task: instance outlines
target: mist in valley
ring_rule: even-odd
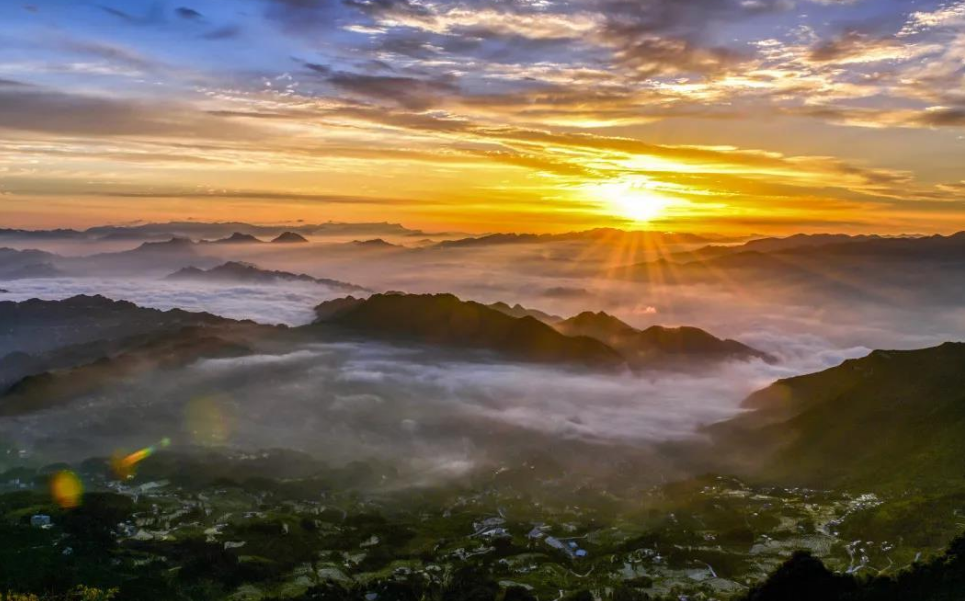
[[[380,290],[454,293],[467,301],[515,303],[565,318],[586,311],[605,311],[636,327],[685,325],[701,327],[717,336],[736,339],[778,358],[776,363],[732,361],[697,371],[651,370],[643,374],[611,373],[515,363],[480,353],[454,355],[439,350],[367,341],[321,341],[237,358],[203,359],[184,368],[142,374],[75,400],[68,406],[0,421],[3,438],[35,459],[50,462],[137,448],[166,436],[183,449],[208,446],[242,449],[282,447],[308,452],[336,466],[367,459],[393,468],[400,482],[427,484],[524,464],[536,456],[550,456],[564,472],[606,475],[609,467],[626,459],[641,483],[682,476],[680,463],[666,454],[666,443],[702,439],[702,427],[740,414],[742,399],[778,379],[821,370],[880,348],[915,348],[965,333],[965,313],[935,312],[909,320],[916,306],[853,306],[847,298],[826,297],[824,304],[779,302],[740,282],[677,284],[632,281],[599,261],[605,250],[611,261],[652,259],[666,249],[625,257],[613,248],[582,244],[514,244],[447,250],[323,241],[279,249],[265,245],[194,245],[188,254],[102,254],[97,242],[87,242],[87,253],[65,259],[63,276],[6,281],[4,300],[63,299],[79,294],[98,294],[164,310],[176,308],[293,327],[311,323],[317,303],[346,296],[345,290],[305,282],[243,283],[169,280],[167,275],[186,266],[213,266],[227,260],[244,261],[265,268],[342,280]],[[121,265],[126,275],[109,276],[107,267]]]

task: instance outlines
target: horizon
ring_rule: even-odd
[[[965,232],[965,226],[951,226],[940,231],[902,231],[891,233],[884,233],[871,230],[857,233],[831,229],[796,230],[776,233],[744,232],[727,235],[710,232],[651,228],[643,224],[625,226],[605,225],[592,227],[554,230],[550,231],[509,229],[470,231],[434,231],[411,227],[402,222],[384,221],[345,221],[333,220],[313,222],[303,219],[285,221],[207,220],[190,218],[159,221],[144,220],[116,222],[93,222],[75,227],[52,224],[48,227],[38,225],[22,227],[12,223],[0,228],[0,232],[21,231],[28,233],[54,232],[59,230],[86,233],[100,228],[134,229],[147,226],[205,225],[210,226],[239,226],[240,230],[246,227],[287,229],[294,230],[328,225],[347,226],[367,225],[398,227],[412,235],[458,239],[505,235],[532,236],[578,234],[609,230],[630,234],[691,235],[700,237],[711,243],[718,240],[726,242],[739,242],[769,238],[784,239],[799,236],[815,237],[826,236],[901,238],[949,237]],[[202,242],[207,239],[175,235]]]

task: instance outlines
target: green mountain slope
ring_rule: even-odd
[[[624,359],[619,353],[598,340],[580,336],[567,336],[531,316],[517,318],[473,301],[463,301],[451,294],[422,295],[392,294],[377,294],[365,299],[347,298],[326,302],[316,307],[317,325],[333,326],[379,338],[400,339],[422,343],[463,348],[489,350],[520,360],[551,363],[570,363],[596,367],[616,367],[624,364]]]
[[[757,358],[770,362],[774,361],[773,357],[734,340],[720,339],[703,330],[693,327],[669,328],[655,325],[644,330],[639,330],[604,312],[586,312],[553,325],[563,334],[588,336],[601,341],[621,352],[633,365],[641,367],[654,366],[664,366],[668,363],[717,361],[722,360],[746,360]]]
[[[876,351],[867,356],[819,373],[783,380],[750,396],[744,403],[750,412],[709,428],[720,448],[730,450],[730,457],[744,470],[762,478],[816,487],[857,486],[884,489],[965,487],[965,343],[947,343],[937,347],[911,351]]]

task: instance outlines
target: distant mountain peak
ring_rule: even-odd
[[[241,244],[262,243],[263,241],[252,235],[239,232],[235,232],[228,237],[216,240],[212,243],[227,244]]]
[[[589,336],[602,341],[619,351],[638,367],[656,367],[665,366],[667,362],[678,363],[705,361],[761,359],[768,362],[776,362],[775,358],[734,340],[720,339],[699,328],[687,326],[677,327],[652,326],[642,331],[603,311],[595,312],[587,311],[553,325],[564,334]]]
[[[400,248],[399,246],[388,242],[381,238],[374,238],[376,239],[362,240],[356,240],[351,243],[356,246],[367,248],[383,248],[387,249],[392,248]]]
[[[585,311],[563,322],[571,327],[582,328],[588,327],[601,328],[613,334],[630,334],[638,331],[628,324],[617,318],[603,311],[594,312],[590,311]]]
[[[305,237],[297,233],[289,231],[286,231],[272,240],[271,243],[305,243],[310,242]]]
[[[236,261],[229,261],[218,266],[205,270],[192,266],[183,268],[167,276],[166,280],[242,283],[271,284],[283,281],[312,283],[349,291],[357,291],[364,292],[369,291],[363,287],[341,281],[288,272],[262,269],[251,263]]]
[[[505,302],[499,301],[488,305],[488,307],[514,317],[519,317],[530,316],[549,324],[554,324],[564,320],[563,318],[556,315],[551,314],[535,309],[528,308],[518,303],[511,306]]]
[[[195,244],[190,238],[174,236],[168,240],[155,242],[151,241],[142,243],[136,250],[154,250],[177,249],[189,248]]]

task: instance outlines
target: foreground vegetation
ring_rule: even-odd
[[[284,600],[423,601],[565,599],[630,601],[648,599],[708,599],[870,601],[898,599],[948,599],[965,576],[965,542],[957,538],[945,555],[935,555],[952,540],[965,497],[950,492],[943,497],[883,497],[867,494],[751,486],[734,478],[711,476],[641,491],[622,499],[591,485],[567,490],[568,480],[540,479],[537,486],[526,486],[522,475],[502,471],[488,480],[444,488],[402,492],[377,491],[378,469],[362,464],[332,470],[293,452],[273,451],[246,455],[167,456],[151,458],[133,480],[117,481],[104,460],[90,460],[76,466],[57,465],[38,470],[19,468],[0,475],[0,590],[10,591],[9,599],[55,601]],[[87,489],[78,507],[58,506],[46,489],[51,474],[74,468]]]

